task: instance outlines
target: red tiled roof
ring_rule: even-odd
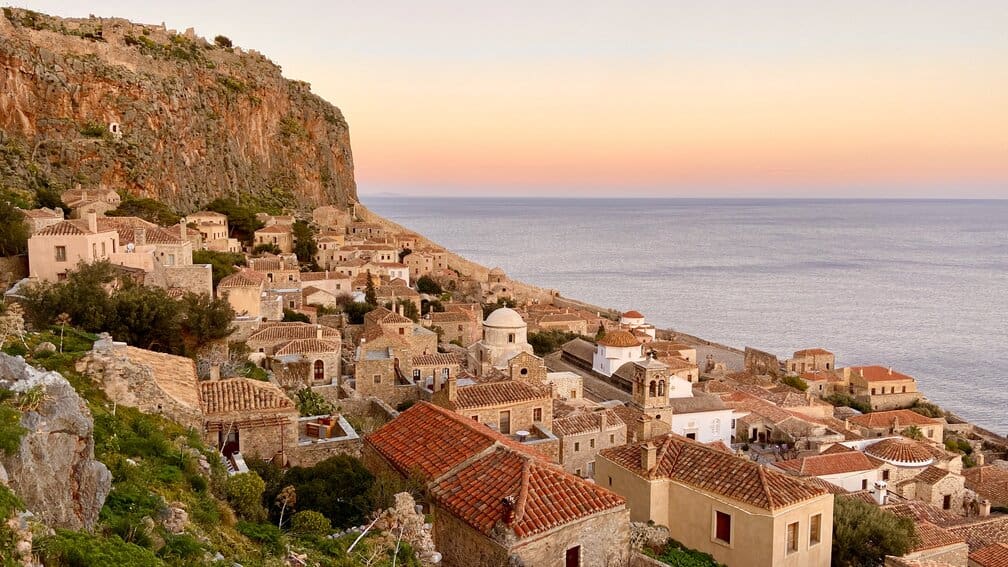
[[[482,383],[459,387],[455,399],[452,403],[455,409],[467,409],[512,404],[541,399],[551,400],[551,393],[549,389],[525,382],[508,380],[509,381]]]
[[[955,534],[926,520],[919,520],[915,525],[915,530],[919,540],[918,544],[910,551],[915,552],[949,546],[966,542],[964,537]]]
[[[413,366],[427,366],[436,365],[440,366],[447,365],[456,365],[461,364],[458,355],[447,353],[434,353],[432,354],[423,354],[412,357],[412,362]]]
[[[964,469],[962,474],[966,477],[966,487],[992,502],[996,506],[1003,506],[1008,505],[1008,471],[993,465],[986,465]]]
[[[271,410],[295,410],[294,404],[277,386],[272,383],[243,378],[232,378],[223,380],[206,381],[200,382],[201,398],[201,405],[205,414]]]
[[[86,220],[74,219],[72,220],[65,220],[59,223],[46,227],[35,233],[35,236],[63,236],[86,235],[95,234],[90,231]],[[109,230],[100,232],[114,232],[114,228]]]
[[[628,318],[633,318],[637,319],[644,318],[644,315],[639,312],[635,310],[631,310],[622,314],[623,317]]]
[[[864,379],[869,382],[895,381],[900,380],[914,380],[910,376],[891,370],[893,369],[875,365],[872,366],[863,366],[851,367],[852,370],[859,372]]]
[[[703,491],[710,492],[766,510],[774,510],[825,495],[828,492],[785,474],[770,470],[750,460],[725,453],[673,434],[657,437],[648,442],[657,445],[656,466],[650,470],[644,470],[641,466],[641,448],[645,443],[630,444],[601,451],[600,455],[640,476],[647,478],[668,478]]]
[[[293,354],[312,353],[328,353],[340,351],[340,343],[332,341],[314,338],[306,338],[292,340],[276,350],[275,355],[280,356]]]
[[[999,542],[981,548],[969,554],[970,564],[976,563],[980,567],[1008,567],[1008,544]]]
[[[601,427],[603,413],[606,418],[606,429],[618,428],[624,426],[624,423],[616,411],[611,410],[596,412],[580,413],[560,418],[555,418],[552,424],[551,431],[558,436],[575,435],[590,432],[599,431]]]
[[[414,322],[406,317],[383,307],[378,307],[365,314],[365,319],[369,322],[382,325],[387,324],[408,324]]]
[[[934,466],[929,466],[911,480],[918,481],[928,484],[934,484],[952,473],[948,471]]]
[[[599,345],[617,347],[629,347],[638,346],[642,343],[631,333],[624,330],[614,330],[606,333],[598,342]]]
[[[949,531],[966,539],[971,552],[990,544],[1000,542],[1008,542],[1008,515],[994,515],[988,517],[974,518],[958,525],[949,526]]]
[[[279,234],[281,233],[285,234],[287,233],[291,233],[291,227],[284,225],[271,225],[255,231],[255,233],[268,233],[270,234],[275,233]]]
[[[892,462],[915,463],[925,464],[934,461],[934,454],[920,443],[909,438],[899,437],[880,441],[865,448],[865,453],[880,459]]]
[[[773,464],[780,468],[811,476],[821,476],[871,470],[878,468],[876,464],[871,462],[863,453],[852,451],[850,452],[836,452],[777,462]]]
[[[317,338],[318,325],[301,322],[274,322],[272,323],[263,323],[258,330],[254,332],[248,337],[247,342],[271,342],[289,340]],[[325,325],[321,325],[323,339],[340,340],[341,336],[339,330]]]
[[[489,535],[497,523],[505,518],[505,499],[513,499],[511,518],[507,523],[519,538],[528,537],[597,513],[625,506],[625,500],[617,494],[572,475],[559,468],[522,453],[501,448],[487,453],[463,468],[439,479],[431,487],[431,492],[441,506],[483,534]]]
[[[430,319],[432,323],[472,323],[473,321],[471,316],[467,313],[456,311],[448,311],[444,312],[436,312],[430,313]]]
[[[241,270],[223,278],[219,281],[218,288],[254,287],[261,286],[264,279],[262,274],[248,270]]]
[[[936,419],[928,417],[907,409],[898,409],[900,410],[881,411],[858,415],[848,418],[849,422],[871,428],[891,427],[898,424],[899,426],[920,425],[940,425],[942,422]]]
[[[804,349],[795,351],[793,357],[795,358],[803,356],[814,355],[833,355],[833,353],[829,351],[822,348],[811,348],[809,349]]]

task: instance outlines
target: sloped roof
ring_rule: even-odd
[[[862,453],[855,451],[814,455],[807,457],[782,461],[773,464],[777,467],[806,475],[821,476],[864,471],[876,469],[878,466]]]
[[[867,454],[886,461],[896,463],[907,463],[923,465],[928,464],[934,461],[934,455],[919,442],[903,437],[882,440],[863,449]]]
[[[275,355],[280,356],[307,353],[331,353],[340,351],[340,343],[328,340],[313,338],[305,338],[292,340],[276,350]]]
[[[526,382],[509,380],[507,381],[482,383],[458,387],[456,397],[452,404],[458,410],[513,404],[540,399],[551,400],[551,391],[547,388],[542,387]]]
[[[598,341],[598,345],[616,347],[629,347],[640,346],[641,342],[630,332],[623,330],[613,330],[605,333],[603,337]]]
[[[206,381],[200,383],[203,410],[205,414],[271,410],[296,411],[294,404],[277,386],[272,383],[243,378],[230,378],[222,380]]]
[[[459,359],[458,355],[449,353],[434,353],[430,354],[423,354],[411,357],[413,366],[427,366],[436,365],[440,366],[445,365],[457,365],[461,363]]]
[[[322,331],[322,339],[331,340],[340,340],[341,336],[339,330],[332,327],[302,322],[264,322],[257,331],[253,332],[248,338],[246,342],[261,341],[276,341],[317,338],[319,326]]]
[[[986,465],[964,469],[962,474],[966,477],[966,487],[972,490],[996,505],[1008,505],[1008,471],[993,465]]]
[[[674,434],[657,437],[647,442],[625,445],[601,451],[600,455],[640,476],[651,479],[665,478],[766,510],[774,510],[826,495],[826,491],[779,472],[773,471],[749,460],[719,451]],[[641,466],[641,448],[646,443],[654,443],[657,447],[656,467],[645,471]]]
[[[625,507],[625,500],[613,492],[574,476],[557,467],[520,452],[500,448],[489,452],[463,468],[446,475],[431,485],[431,492],[441,506],[483,534],[489,535],[497,523],[505,519],[505,499],[513,499],[511,520],[507,523],[519,538],[524,538],[606,510]]]
[[[606,420],[606,429],[615,429],[626,426],[618,413],[613,410],[577,413],[566,417],[555,418],[552,424],[551,431],[558,436],[575,435],[600,430],[603,416]]]
[[[821,348],[810,348],[799,350],[794,352],[793,356],[794,358],[811,355],[833,355],[833,353],[825,349]]]
[[[78,219],[65,220],[53,225],[44,228],[35,233],[33,236],[71,236],[96,234],[89,229],[86,221]],[[111,232],[115,231],[111,229],[106,231],[98,231],[101,232]]]
[[[622,317],[626,318],[630,318],[639,319],[644,318],[644,315],[639,312],[640,311],[633,310],[622,313]]]
[[[899,410],[880,411],[848,417],[849,422],[871,428],[890,427],[894,425],[904,426],[915,425],[940,425],[942,422],[936,419],[928,417],[907,409],[897,409]]]
[[[858,372],[868,382],[898,381],[907,380],[915,380],[907,375],[894,371],[890,368],[874,365],[871,366],[859,366],[851,367],[851,369]]]
[[[964,538],[969,546],[971,552],[996,542],[1008,542],[1008,515],[993,515],[986,517],[970,519],[960,524],[948,526],[949,531]]]
[[[241,270],[221,279],[218,284],[218,288],[258,287],[262,285],[264,278],[262,274],[248,270]]]
[[[1008,567],[1008,543],[1000,542],[985,546],[969,554],[969,559],[971,564],[975,563],[980,567]]]

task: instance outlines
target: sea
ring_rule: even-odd
[[[968,420],[999,433],[1008,435],[1008,200],[825,200],[480,198],[362,197],[365,206],[480,264],[501,267],[512,278],[560,291],[561,295],[620,310],[638,309],[654,324],[736,347],[750,346],[784,357],[801,348],[822,347],[834,352],[839,366],[878,364],[914,376],[928,399]]]

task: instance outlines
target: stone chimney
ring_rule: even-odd
[[[656,461],[657,447],[652,443],[648,442],[641,446],[641,466],[645,471],[649,471],[655,467]]]
[[[454,402],[457,396],[457,381],[455,376],[449,376],[446,384],[447,396],[447,400]]]
[[[135,227],[134,230],[134,242],[137,247],[146,245],[146,231],[144,227]]]
[[[979,504],[979,516],[985,517],[989,516],[991,512],[991,504],[990,500],[986,499],[982,499]]]
[[[87,211],[86,216],[88,229],[93,233],[98,233],[97,224],[97,213],[94,211]]]
[[[513,520],[514,514],[515,497],[513,496],[507,496],[501,499],[501,503],[503,508],[501,520],[504,524],[510,526]]]
[[[890,375],[894,374],[893,373],[892,367],[888,367],[888,374]]]
[[[322,325],[318,324],[316,326],[316,338],[318,339],[322,339],[323,337],[323,330]]]
[[[221,377],[220,372],[220,365],[215,363],[211,364],[209,374],[209,379],[213,381],[220,380]]]
[[[884,506],[887,501],[887,482],[880,480],[874,482],[874,492],[873,496],[876,504],[880,506]]]
[[[184,217],[179,221],[180,231],[180,237],[182,241],[187,241],[188,239],[186,219]]]
[[[605,431],[607,426],[607,422],[606,411],[601,411],[603,412],[599,412],[600,424],[600,432],[604,432]]]

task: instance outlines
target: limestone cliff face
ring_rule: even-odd
[[[357,200],[347,123],[339,110],[311,92],[309,84],[283,78],[279,67],[258,53],[214,44],[187,32],[180,34],[159,26],[135,24],[118,18],[64,19],[6,7],[0,17],[0,188],[30,188],[45,183],[60,189],[103,185],[163,201],[182,211],[190,211],[217,196],[240,196],[257,204],[279,206],[346,205]],[[114,122],[121,130],[121,139],[108,130]]]
[[[66,379],[56,372],[39,371],[28,365],[19,357],[13,357],[0,353],[0,387],[23,393],[35,387],[44,388],[45,396],[37,409],[24,413],[21,423],[27,430],[16,453],[8,455],[0,454],[0,468],[5,470],[9,487],[18,495],[28,509],[40,518],[47,526],[74,529],[92,529],[111,487],[111,474],[105,465],[94,459],[93,421],[90,411]]]

